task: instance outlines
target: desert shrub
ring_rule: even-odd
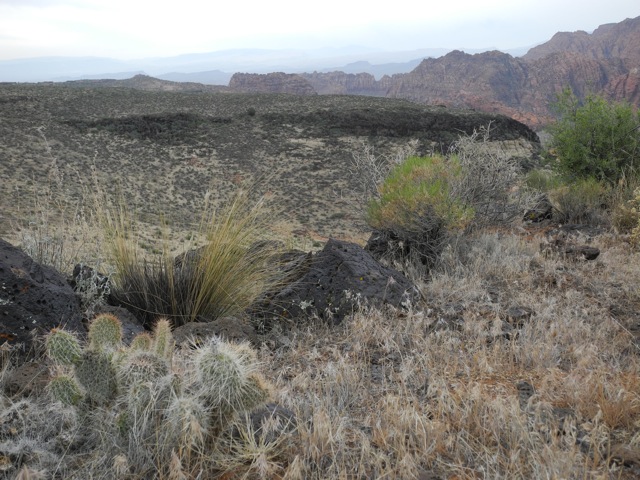
[[[452,194],[474,208],[475,214],[471,225],[475,228],[490,226],[506,225],[521,217],[523,212],[535,202],[535,197],[526,189],[518,188],[522,168],[519,161],[490,140],[491,132],[491,124],[468,135],[461,135],[451,148],[451,155],[455,156],[461,167],[461,174],[454,183]]]
[[[561,223],[579,223],[603,225],[607,223],[607,216],[604,209],[608,190],[604,185],[592,177],[588,177],[562,185],[549,191],[548,195],[554,209],[554,219]]]
[[[615,184],[625,172],[640,168],[640,119],[631,105],[623,103],[610,103],[601,96],[588,95],[582,102],[567,88],[559,97],[555,105],[559,118],[550,128],[552,136],[551,146],[558,158],[557,166],[560,172],[569,177],[586,178],[593,177],[601,181]]]
[[[556,172],[546,169],[538,168],[529,171],[525,177],[525,183],[526,187],[534,191],[545,193],[560,187],[563,183],[562,179]]]
[[[623,175],[615,185],[606,184],[592,177],[573,181],[555,171],[546,169],[536,169],[529,172],[525,178],[525,186],[533,192],[539,192],[552,202],[554,219],[561,223],[590,223],[606,227],[613,227],[617,233],[629,234],[637,224],[640,215],[635,202],[635,192],[640,186],[640,177],[636,175]]]
[[[526,189],[515,189],[519,180],[520,167],[518,162],[489,141],[490,126],[465,136],[461,136],[453,146],[448,156],[410,157],[392,169],[377,189],[377,195],[370,200],[367,216],[368,226],[382,233],[390,247],[392,258],[404,257],[414,264],[418,261],[429,268],[435,264],[442,248],[454,238],[464,232],[489,226],[505,225],[520,217],[533,198]],[[377,177],[382,169],[371,174],[373,178]]]
[[[371,201],[367,214],[367,223],[376,230],[393,232],[412,252],[422,264],[432,264],[441,250],[449,233],[462,230],[469,224],[474,214],[473,208],[452,195],[452,186],[455,180],[462,175],[461,166],[455,157],[429,156],[431,157],[410,157],[392,170],[379,189],[380,197]]]
[[[138,245],[136,227],[134,220],[123,204],[103,211],[103,221],[115,271],[113,279],[112,296],[132,310],[145,325],[149,325],[157,316],[168,316],[176,326],[201,317],[212,319],[244,311],[258,296],[277,280],[273,267],[268,261],[273,254],[274,244],[270,242],[257,242],[265,235],[267,218],[264,200],[251,203],[246,192],[239,190],[236,196],[225,208],[217,210],[207,207],[199,230],[206,240],[205,245],[196,250],[187,248],[184,254],[174,257],[165,241],[157,252],[145,257]]]
[[[147,333],[141,334],[142,341],[134,341],[129,348],[122,345],[122,326],[116,316],[100,315],[89,326],[89,342],[83,345],[75,335],[57,328],[46,336],[47,355],[54,365],[54,373],[48,384],[47,390],[53,399],[74,410],[81,425],[80,434],[85,427],[98,435],[95,465],[87,466],[103,472],[118,463],[127,466],[126,470],[140,478],[165,478],[171,465],[167,460],[175,456],[180,466],[188,471],[196,465],[202,470],[205,461],[215,468],[215,460],[210,453],[218,438],[240,413],[252,410],[266,401],[270,395],[271,387],[257,370],[257,361],[254,351],[246,344],[227,343],[215,338],[201,345],[176,351],[168,320],[158,319],[152,337]]]
[[[461,176],[461,167],[456,158],[447,159],[441,156],[431,156],[429,157],[411,157],[391,171],[380,189],[380,199],[371,203],[368,214],[370,223],[380,228],[384,228],[390,225],[400,225],[410,228],[416,217],[431,214],[437,216],[442,224],[451,228],[463,228],[473,216],[473,211],[451,195],[451,189],[454,179]]]
[[[395,167],[403,162],[414,153],[412,148],[408,147],[402,149],[394,155],[386,156],[377,154],[373,146],[364,144],[361,150],[353,152],[351,161],[348,167],[349,174],[356,187],[355,197],[353,203],[360,214],[365,214],[371,201],[380,198],[380,188],[391,171]]]

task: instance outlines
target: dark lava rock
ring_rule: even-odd
[[[23,353],[30,349],[35,334],[43,334],[55,327],[63,327],[71,331],[86,332],[81,322],[82,316],[80,303],[73,289],[67,282],[64,276],[51,267],[41,265],[33,260],[21,250],[0,238],[0,344],[7,340],[10,345],[21,344]]]
[[[515,327],[520,328],[524,326],[525,322],[531,318],[534,312],[531,308],[523,306],[511,306],[506,312],[508,322]]]
[[[597,235],[599,230],[595,228],[591,229],[587,226],[577,225],[568,225],[555,230],[545,233],[546,241],[540,244],[540,248],[541,252],[546,254],[553,252],[559,254],[565,258],[575,260],[587,260],[589,261],[597,259],[600,254],[600,249],[586,245],[578,245],[575,241],[575,237],[580,234],[585,235]],[[589,236],[586,241],[590,241]]]
[[[528,222],[535,223],[539,223],[553,218],[553,207],[547,195],[543,194],[538,198],[536,203],[534,207],[526,211],[524,215],[523,220]]]
[[[382,265],[369,253],[356,244],[340,240],[330,239],[322,250],[310,257],[302,257],[292,260],[298,264],[295,276],[279,290],[265,294],[261,301],[250,309],[251,316],[263,320],[267,326],[273,318],[298,319],[313,315],[338,323],[347,315],[355,311],[363,304],[379,306],[386,304],[398,307],[407,301],[414,302],[418,297],[418,292],[414,285],[400,272]]]
[[[98,272],[92,267],[82,264],[75,264],[71,279],[69,282],[76,292],[84,293],[92,291],[99,296],[106,296],[110,292],[111,284],[109,277],[103,274]]]

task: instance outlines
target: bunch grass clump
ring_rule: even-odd
[[[605,208],[606,199],[609,189],[603,184],[592,177],[575,180],[555,188],[548,193],[551,202],[554,208],[554,219],[560,223],[567,224],[588,224],[601,225],[607,223]]]
[[[198,249],[191,249],[189,243],[184,254],[175,257],[165,241],[157,253],[145,257],[137,243],[136,225],[133,217],[124,204],[103,211],[103,224],[107,233],[112,262],[116,270],[112,295],[131,310],[148,326],[160,315],[170,319],[173,325],[178,326],[202,317],[210,320],[244,311],[258,296],[278,280],[269,260],[274,252],[274,243],[261,241],[268,230],[264,199],[252,203],[246,191],[240,191],[225,208],[217,210],[207,204],[198,230],[206,243]]]
[[[631,232],[631,237],[633,242],[636,247],[640,245],[640,187],[634,191],[634,198],[632,202],[631,210],[631,214],[636,217],[636,223]]]

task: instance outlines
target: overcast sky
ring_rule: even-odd
[[[423,48],[473,49],[482,48],[506,49],[531,46],[547,40],[557,31],[594,30],[597,26],[640,16],[640,2],[636,0],[325,0],[307,2],[300,0],[185,0],[175,1],[153,0],[0,0],[0,59],[46,56],[104,56],[123,59],[205,52],[238,48],[290,48],[303,49],[359,45],[384,50],[413,50]]]

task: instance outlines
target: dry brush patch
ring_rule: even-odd
[[[274,331],[258,354],[265,376],[274,384],[276,401],[297,414],[296,432],[278,436],[282,429],[275,424],[268,440],[255,434],[247,417],[237,420],[234,434],[223,437],[214,450],[191,452],[204,458],[201,463],[174,454],[161,469],[171,478],[197,478],[202,467],[214,478],[302,478],[306,479],[359,478],[457,478],[633,478],[637,476],[640,420],[640,364],[637,339],[626,320],[633,319],[640,299],[638,254],[614,237],[598,237],[593,243],[604,250],[597,262],[579,262],[539,253],[540,237],[499,231],[474,235],[446,252],[439,270],[421,287],[426,301],[408,310],[363,310],[334,328],[319,324],[301,325],[289,333],[287,341]],[[129,469],[124,457],[114,457],[86,442],[80,450],[77,423],[67,410],[48,407],[39,398],[16,401],[3,397],[0,448],[10,462],[21,461],[35,472],[71,475],[87,473],[73,462],[104,466],[105,478]],[[513,319],[509,309],[515,305],[530,308],[530,316]],[[38,426],[44,422],[55,427],[55,440],[51,429]],[[279,335],[281,347],[268,346]]]
[[[543,257],[537,253],[537,239],[527,240],[518,236],[492,234],[479,236],[471,245],[478,255],[452,269],[440,273],[423,289],[430,300],[425,311],[370,311],[356,314],[337,329],[313,328],[299,333],[291,347],[274,352],[270,364],[281,401],[299,414],[298,448],[284,473],[285,478],[428,478],[426,471],[453,478],[633,478],[639,466],[630,454],[623,460],[618,451],[637,452],[640,441],[640,387],[638,349],[631,332],[609,314],[606,302],[608,292],[621,280],[637,286],[637,273],[626,267],[629,251],[610,249],[598,264],[568,263],[561,259]],[[531,317],[514,330],[504,330],[509,302],[523,302],[534,311]],[[584,282],[559,284],[552,292],[537,277],[551,274],[581,277]],[[504,283],[503,300],[492,296],[490,280],[499,272]],[[462,304],[453,323],[447,320],[447,305]],[[504,244],[501,256],[490,251]],[[543,271],[531,270],[531,262],[538,263]]]

